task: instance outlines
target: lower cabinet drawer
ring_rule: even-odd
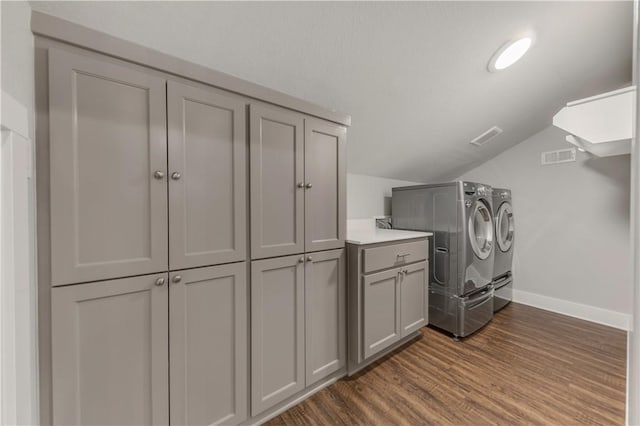
[[[365,249],[363,255],[363,273],[368,273],[385,269],[401,266],[423,260],[427,259],[428,253],[428,240],[424,240],[412,242],[387,245]]]

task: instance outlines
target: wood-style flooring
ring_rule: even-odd
[[[512,303],[496,314],[490,324],[476,334],[457,343],[448,335],[429,327],[422,329],[423,336],[377,362],[352,378],[341,380],[270,421],[267,425],[414,425],[427,424],[478,425],[493,424],[516,425],[520,424],[563,425],[592,424],[612,425],[625,424],[625,402],[626,332],[519,304]]]

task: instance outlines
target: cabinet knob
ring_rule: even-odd
[[[155,171],[153,175],[155,179],[156,179],[160,180],[164,178],[165,174],[163,171],[158,170],[156,171]]]
[[[155,281],[155,285],[157,286],[161,286],[165,284],[165,279],[163,278],[159,278]]]
[[[176,275],[172,278],[172,282],[177,283],[181,282],[182,278],[180,275]]]
[[[178,172],[174,172],[171,174],[171,178],[174,180],[179,180],[181,178],[181,174]]]
[[[313,260],[312,256],[307,256],[307,259],[305,259],[309,262],[313,261]]]
[[[298,188],[304,188],[305,186],[306,185],[302,182],[299,182],[297,185]]]
[[[300,257],[298,261],[300,263],[304,263],[304,257]]]
[[[307,190],[308,189],[312,188],[312,184],[311,183],[307,183],[306,186]]]

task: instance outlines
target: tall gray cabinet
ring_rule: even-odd
[[[256,415],[346,366],[346,301],[345,271],[346,197],[345,128],[276,107],[251,105],[250,132],[252,295],[251,357],[252,415]]]
[[[246,230],[247,191],[246,100],[213,89],[165,79],[135,67],[50,48],[49,53],[51,247],[52,349],[53,419],[55,424],[186,424],[238,423],[247,418],[247,278]]]
[[[150,67],[105,55],[37,36],[36,57],[39,270],[42,422],[62,425],[83,424],[153,425],[178,424],[237,424],[251,420],[333,374],[346,370],[345,223],[345,127],[304,113],[319,110],[275,92],[210,71],[213,79],[234,87],[206,85],[206,70],[180,61],[174,67],[156,52],[147,51]],[[139,48],[59,21],[73,33],[92,34],[102,47],[119,46],[123,56]],[[183,71],[198,78],[178,77]],[[275,106],[281,99],[289,108]]]

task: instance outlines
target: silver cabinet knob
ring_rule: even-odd
[[[311,262],[313,260],[312,256],[307,256],[307,259],[305,259],[309,262]]]
[[[307,190],[308,189],[312,188],[312,184],[311,183],[307,183],[306,186]]]
[[[181,178],[181,174],[178,172],[174,172],[171,174],[171,178],[174,180],[179,180]]]
[[[155,179],[156,179],[160,180],[164,178],[165,174],[163,171],[158,170],[156,171],[155,171],[153,175]]]
[[[298,261],[300,263],[304,263],[304,257],[300,257]]]
[[[306,185],[302,182],[299,182],[297,185],[298,188],[304,188],[305,186]]]
[[[159,278],[155,281],[155,285],[157,286],[161,286],[165,284],[165,279],[163,278]]]
[[[181,282],[182,278],[180,275],[176,275],[172,278],[172,282],[177,283]]]

